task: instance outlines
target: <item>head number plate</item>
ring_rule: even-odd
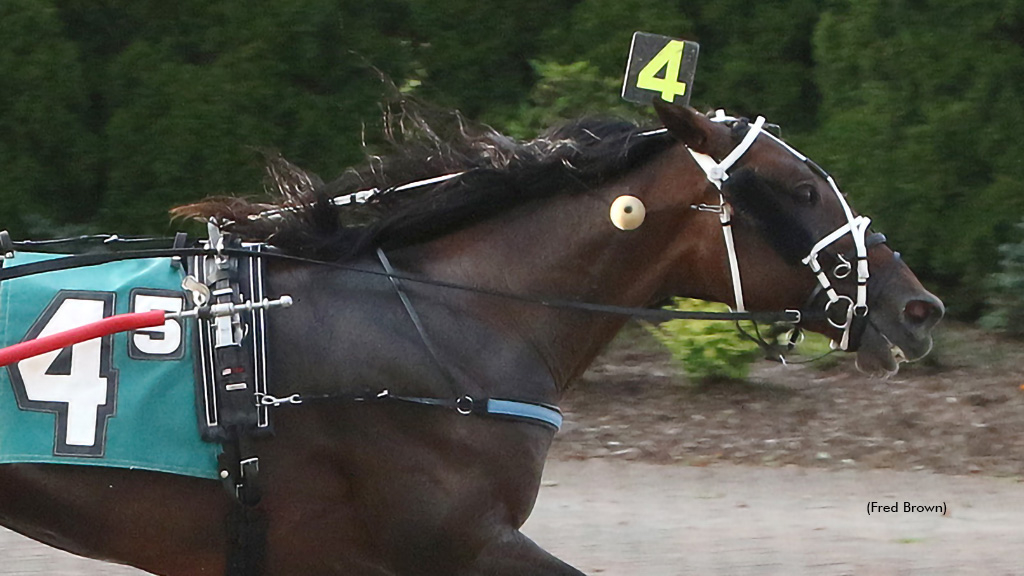
[[[640,32],[635,32],[633,37],[621,96],[628,101],[644,104],[649,104],[653,98],[659,97],[666,101],[681,105],[687,105],[690,99],[692,84],[696,68],[699,46],[696,42],[685,41],[664,36]]]

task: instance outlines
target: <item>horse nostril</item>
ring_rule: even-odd
[[[943,306],[937,299],[933,301],[926,299],[915,299],[909,301],[906,305],[903,312],[906,322],[920,328],[928,329],[935,325],[942,317],[944,313]]]

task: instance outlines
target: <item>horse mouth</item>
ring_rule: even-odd
[[[912,334],[900,327],[881,327],[871,322],[865,329],[857,354],[856,367],[862,372],[872,377],[889,378],[897,373],[901,364],[918,361],[931,352],[934,343],[931,334]]]

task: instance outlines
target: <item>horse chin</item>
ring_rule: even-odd
[[[868,376],[887,379],[894,375],[898,372],[901,361],[900,357],[902,353],[897,351],[881,333],[869,327],[863,335],[860,347],[857,352],[856,361],[857,369]]]
[[[930,352],[932,345],[932,337],[895,342],[870,323],[862,336],[860,347],[857,352],[856,367],[863,373],[872,377],[887,379],[895,375],[902,363],[915,361],[925,356]]]

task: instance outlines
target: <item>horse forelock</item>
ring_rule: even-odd
[[[216,218],[229,223],[230,230],[252,241],[267,242],[288,252],[321,259],[343,259],[362,254],[375,247],[396,248],[428,241],[499,215],[519,205],[559,195],[586,191],[635,168],[674,143],[669,136],[637,136],[642,130],[630,121],[584,118],[553,128],[533,140],[519,141],[487,127],[471,127],[458,113],[446,113],[428,123],[418,109],[385,110],[384,134],[390,153],[369,156],[362,166],[345,171],[339,178],[326,183],[276,154],[267,154],[267,202],[217,198],[173,210],[174,215],[201,219]],[[333,205],[330,199],[365,190],[378,191],[366,204]],[[452,174],[460,174],[445,181],[412,189],[394,190],[406,184]]]

